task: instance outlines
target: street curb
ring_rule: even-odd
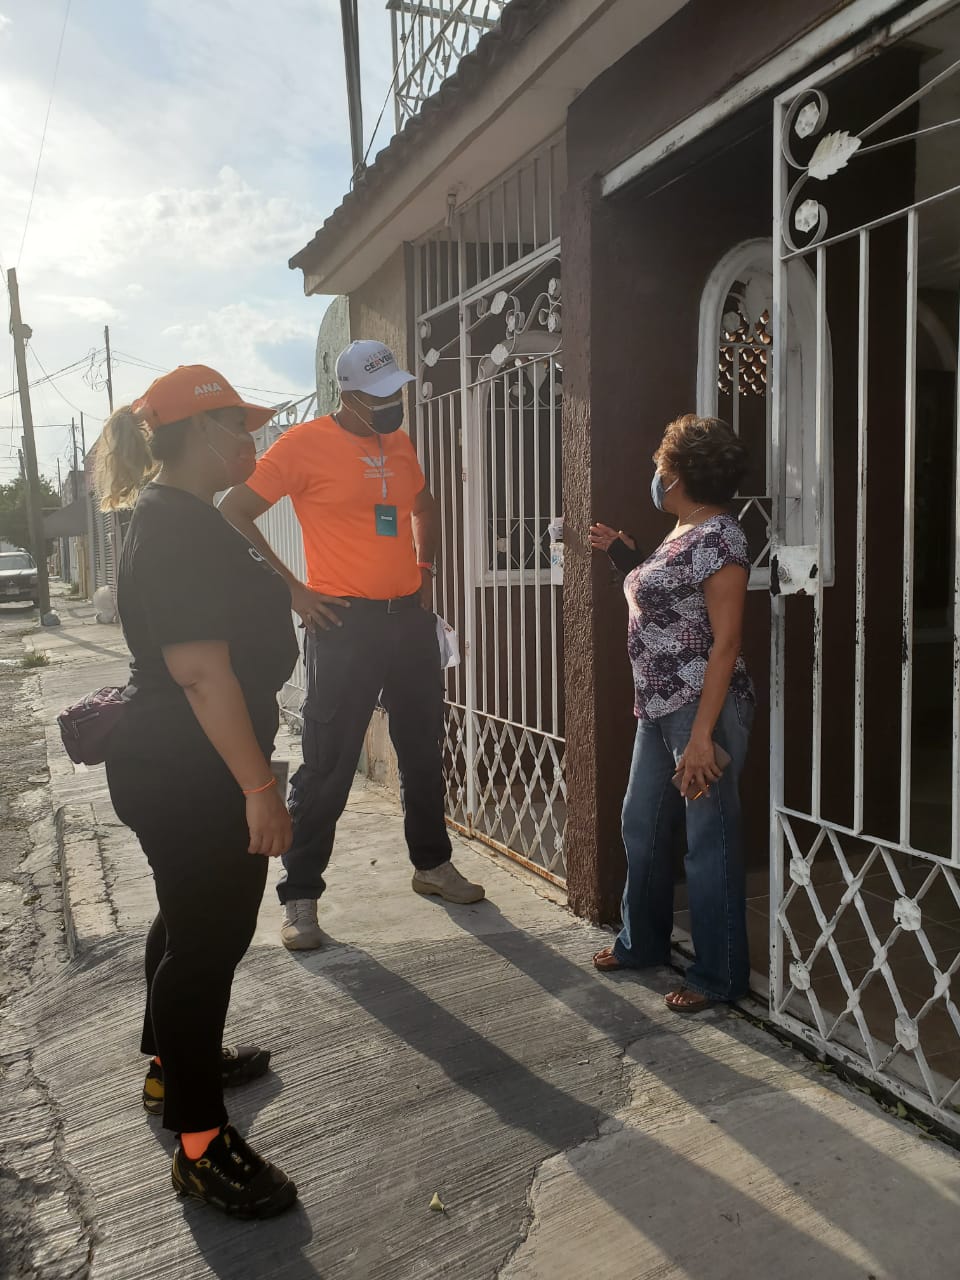
[[[97,941],[116,932],[101,857],[96,816],[92,804],[70,803],[58,808],[55,815],[57,853],[62,885],[64,925],[68,950],[72,959],[78,958]]]

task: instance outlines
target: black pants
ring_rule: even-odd
[[[147,989],[141,1051],[161,1058],[164,1075],[164,1127],[179,1132],[204,1131],[226,1122],[221,1078],[221,1049],[234,972],[253,936],[267,876],[267,858],[247,853],[249,838],[242,794],[212,748],[165,756],[165,766],[159,770],[146,751],[139,751],[136,739],[123,732],[128,741],[111,742],[108,776],[112,801],[120,819],[135,831],[154,874],[159,912],[148,934],[145,962]]]
[[[283,860],[287,876],[278,886],[280,901],[320,898],[325,888],[323,876],[332,854],[336,824],[345,807],[370,718],[379,698],[388,713],[390,735],[398,757],[406,841],[412,863],[419,869],[431,869],[450,859],[451,847],[445,821],[445,792],[442,767],[443,698],[435,616],[416,606],[388,612],[382,603],[356,601],[342,614],[343,627],[306,634],[307,693],[304,705],[303,764],[291,781],[290,807],[294,830],[293,846]]]

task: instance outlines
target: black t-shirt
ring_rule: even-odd
[[[145,487],[136,505],[123,546],[118,575],[118,609],[128,647],[132,655],[127,720],[140,737],[155,733],[165,745],[208,745],[183,691],[171,677],[161,652],[164,646],[195,641],[227,641],[232,664],[245,697],[256,734],[265,752],[271,747],[277,724],[277,693],[293,670],[298,654],[287,584],[215,508],[183,490],[151,483]]]

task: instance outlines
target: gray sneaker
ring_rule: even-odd
[[[439,896],[450,903],[467,904],[478,902],[485,898],[485,890],[481,885],[469,882],[454,866],[449,860],[430,870],[416,870],[412,882],[413,890],[419,894]]]
[[[299,899],[286,902],[283,909],[283,922],[281,930],[281,939],[287,950],[309,950],[322,948],[323,942],[323,934],[318,924],[316,899]]]

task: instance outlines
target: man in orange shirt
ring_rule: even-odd
[[[414,867],[413,890],[463,904],[483,899],[484,889],[465,880],[453,865],[445,821],[441,747],[443,707],[439,649],[433,607],[436,510],[410,439],[403,431],[402,387],[414,378],[398,368],[393,354],[380,343],[360,340],[341,353],[336,366],[342,404],[335,414],[292,427],[265,453],[248,482],[231,490],[221,504],[226,516],[289,582],[293,606],[306,626],[303,764],[291,781],[292,847],[283,860],[286,874],[277,889],[285,910],[281,936],[288,949],[314,949],[323,943],[316,915],[338,820],[346,804],[367,727],[379,697],[389,716],[390,733],[399,762],[407,844]],[[303,533],[308,581],[303,585],[275,555],[253,522],[283,496],[290,496]]]

